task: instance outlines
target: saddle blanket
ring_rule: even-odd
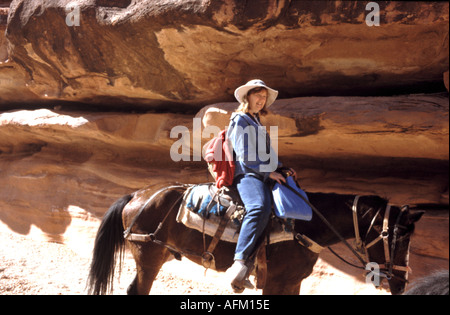
[[[187,189],[184,196],[176,219],[178,223],[182,223],[187,227],[208,235],[213,237],[218,229],[222,216],[229,207],[221,204],[221,202],[217,203],[211,194],[210,186],[215,184],[213,183],[195,185]],[[286,241],[294,240],[293,232],[286,228],[285,221],[274,217],[269,224],[271,224],[270,236],[269,238],[270,244]],[[240,226],[239,214],[231,216],[220,239],[227,242],[236,243],[238,239]],[[236,212],[243,211],[243,207],[238,206]],[[235,204],[239,202],[233,199]]]

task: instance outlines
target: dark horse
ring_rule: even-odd
[[[107,294],[111,289],[116,262],[122,256],[126,242],[136,262],[137,270],[136,277],[126,290],[128,294],[149,294],[154,280],[162,266],[174,250],[178,250],[189,259],[201,265],[201,255],[204,251],[203,234],[176,222],[177,211],[181,202],[181,197],[186,189],[186,185],[174,185],[158,191],[154,188],[145,188],[117,200],[106,213],[97,232],[88,283],[88,291],[92,294]],[[355,207],[355,195],[347,195],[316,193],[308,193],[309,200],[345,239],[355,237],[352,209],[356,209],[358,225],[363,244],[367,246],[366,255],[367,262],[374,262],[380,265],[382,274],[387,274],[389,286],[392,294],[400,294],[404,291],[407,281],[410,237],[414,229],[414,222],[420,219],[423,212],[411,212],[408,207],[389,206],[387,201],[377,196],[360,196]],[[285,241],[266,246],[267,264],[267,275],[262,294],[299,294],[301,282],[311,274],[319,255],[299,244],[293,237],[293,241]],[[295,221],[294,234],[302,233],[322,246],[329,246],[341,241],[318,216],[314,215],[310,222]],[[233,243],[220,241],[214,251],[216,271],[224,271],[232,265],[235,247]],[[132,225],[131,233],[150,234],[158,230],[157,239],[160,243],[152,241],[144,242],[129,241],[124,239],[124,231]],[[213,239],[206,235],[206,245]]]

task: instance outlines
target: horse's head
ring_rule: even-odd
[[[424,213],[423,211],[411,212],[408,206],[398,207],[389,205],[383,210],[377,212],[367,233],[365,240],[366,253],[368,261],[374,263],[375,269],[380,268],[374,271],[374,275],[387,279],[392,294],[402,294],[408,281],[409,261],[410,238],[414,230],[414,226]]]

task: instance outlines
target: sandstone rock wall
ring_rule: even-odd
[[[362,1],[242,1],[238,0],[194,1],[106,1],[82,0],[74,7],[71,0],[57,1],[22,1],[11,2],[5,39],[0,41],[4,57],[6,42],[9,62],[0,66],[0,103],[31,101],[74,101],[111,107],[126,103],[131,107],[147,107],[160,108],[164,105],[200,108],[204,105],[222,101],[231,101],[234,88],[249,79],[261,77],[278,90],[283,98],[310,95],[361,95],[444,90],[443,75],[448,69],[448,2],[380,2],[380,26],[368,26],[365,21],[370,11]]]

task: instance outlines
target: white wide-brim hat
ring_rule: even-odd
[[[275,90],[267,86],[262,80],[256,79],[248,82],[244,85],[241,86],[236,89],[234,95],[238,102],[241,103],[243,102],[244,96],[246,96],[249,91],[255,88],[262,87],[268,90],[268,95],[265,106],[267,109],[275,101],[278,95],[278,91]]]

